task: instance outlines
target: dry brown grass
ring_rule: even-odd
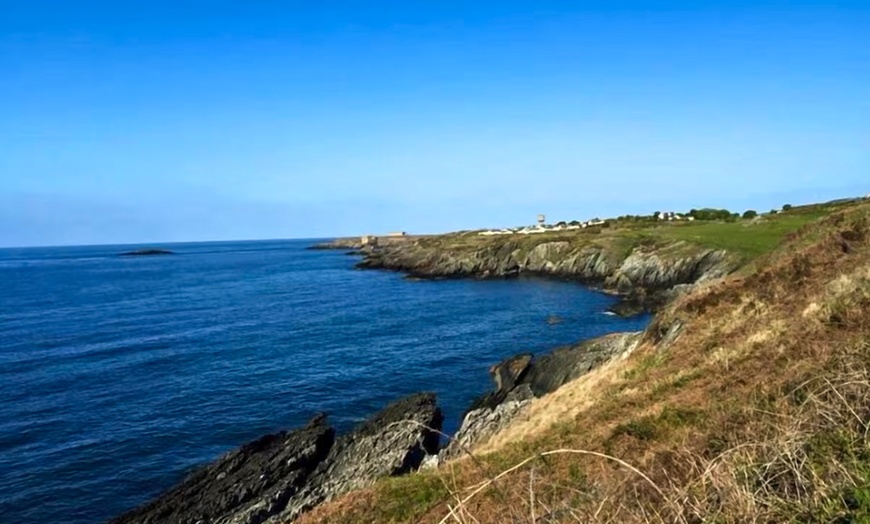
[[[806,227],[779,251],[759,261],[741,275],[707,285],[674,303],[654,319],[642,342],[628,359],[611,363],[539,400],[506,431],[475,452],[477,460],[460,460],[433,471],[391,480],[323,506],[302,519],[310,522],[870,522],[870,448],[867,437],[870,408],[870,206],[861,205]],[[664,335],[676,324],[683,326],[677,339],[666,343]]]

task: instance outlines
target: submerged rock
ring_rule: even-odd
[[[223,456],[213,463],[193,472],[177,486],[153,501],[112,520],[114,524],[179,523],[252,524],[286,522],[319,504],[347,492],[372,485],[378,478],[406,473],[417,469],[427,457],[438,452],[439,434],[443,417],[433,394],[421,393],[396,402],[345,435],[335,439],[335,430],[328,426],[325,415],[316,416],[305,428],[265,436]]]
[[[562,323],[564,320],[563,318],[557,315],[549,315],[546,320],[547,325],[554,325]]]

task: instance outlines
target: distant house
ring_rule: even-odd
[[[391,232],[386,235],[386,236],[391,237],[403,237],[408,235],[405,231],[399,231],[397,232]]]

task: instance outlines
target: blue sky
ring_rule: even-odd
[[[392,231],[428,232],[530,223],[538,212],[557,220],[708,206],[768,209],[774,206],[870,193],[870,3],[720,2],[397,2],[58,1],[0,0],[0,246],[335,236]]]

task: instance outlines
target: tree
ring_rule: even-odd
[[[787,205],[783,205],[782,210],[784,211],[788,211],[792,209],[794,207],[790,204],[785,204]]]
[[[758,216],[758,213],[754,210],[748,210],[743,213],[742,218],[745,219],[752,219]]]

